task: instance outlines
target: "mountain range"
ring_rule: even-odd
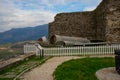
[[[11,43],[19,42],[24,41],[37,40],[41,37],[44,36],[48,37],[48,24],[44,24],[46,25],[41,25],[33,27],[19,28],[14,28],[10,30],[3,32],[0,33],[0,44]]]

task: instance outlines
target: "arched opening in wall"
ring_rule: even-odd
[[[54,34],[52,37],[51,35],[50,42],[51,44],[55,44],[56,40],[56,36]]]

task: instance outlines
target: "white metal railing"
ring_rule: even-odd
[[[42,49],[42,48],[39,44],[35,43],[37,44],[28,44],[24,45],[24,52],[25,54],[30,53],[36,53],[36,55],[39,55],[41,53]]]
[[[96,46],[82,47],[84,46],[80,47],[70,47],[56,48],[44,48],[44,55],[47,56],[63,56],[78,55],[110,55],[114,54],[114,50],[119,49],[120,49],[120,45],[118,46],[114,46],[110,45],[112,46]]]
[[[35,53],[36,52],[36,48],[35,45],[31,44],[28,44],[24,45],[24,53]]]
[[[43,55],[44,53],[44,56],[66,56],[77,55],[81,55],[85,56],[90,55],[113,55],[114,54],[114,50],[119,49],[120,49],[120,44],[109,44],[111,45],[107,44],[101,45],[102,44],[98,45],[100,44],[96,45],[92,46],[94,45],[90,46],[91,45],[86,46],[82,46],[70,47],[61,47],[47,48],[43,48],[39,46],[39,47],[34,46],[36,45],[25,45],[24,48],[24,52],[27,53],[33,52],[37,54],[35,55],[41,55],[42,54]]]

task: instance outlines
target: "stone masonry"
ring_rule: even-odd
[[[66,13],[60,13],[55,16],[55,18],[54,22],[50,23],[49,24],[49,39],[55,34],[60,35],[76,37],[80,37],[87,38],[90,40],[106,41],[109,42],[120,42],[120,0],[103,0],[97,8],[93,11],[80,12]]]

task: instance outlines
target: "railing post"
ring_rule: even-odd
[[[41,57],[39,58],[44,57],[44,50],[40,45],[36,43],[36,44],[33,45],[38,49],[38,51],[40,56]]]

